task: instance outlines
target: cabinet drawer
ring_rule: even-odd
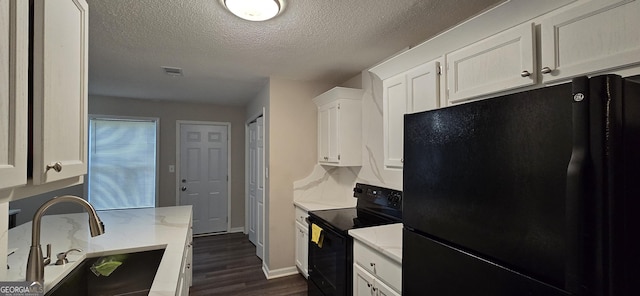
[[[308,212],[303,209],[299,207],[296,206],[295,209],[295,217],[296,221],[304,225],[306,225],[308,224],[305,219],[308,217]]]
[[[367,271],[381,279],[386,284],[390,286],[397,291],[401,291],[402,283],[402,266],[393,260],[367,246],[357,241],[354,241],[354,262]]]

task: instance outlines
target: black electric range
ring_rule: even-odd
[[[313,211],[309,212],[310,227],[309,232],[309,266],[308,295],[352,295],[353,249],[353,239],[347,234],[350,229],[368,227],[402,222],[402,192],[392,189],[357,183],[354,189],[354,197],[358,199],[356,207],[339,209]],[[313,242],[314,224],[320,228],[321,243]]]

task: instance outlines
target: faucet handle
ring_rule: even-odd
[[[43,258],[43,264],[45,265],[49,265],[51,261],[51,254],[52,250],[51,248],[51,244],[47,244],[46,249],[47,247],[46,257]]]
[[[69,253],[73,251],[80,252],[82,252],[82,250],[80,249],[73,248],[66,251],[67,252],[62,252],[57,254],[57,260],[55,264],[56,265],[63,265],[66,263],[68,263],[68,259],[66,258],[68,254]]]

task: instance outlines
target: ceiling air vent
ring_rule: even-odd
[[[164,71],[166,75],[175,76],[183,76],[183,72],[181,68],[173,67],[162,66],[162,68]]]

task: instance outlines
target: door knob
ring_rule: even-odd
[[[181,187],[181,191],[186,191],[187,190],[186,186],[182,186],[184,187]]]

